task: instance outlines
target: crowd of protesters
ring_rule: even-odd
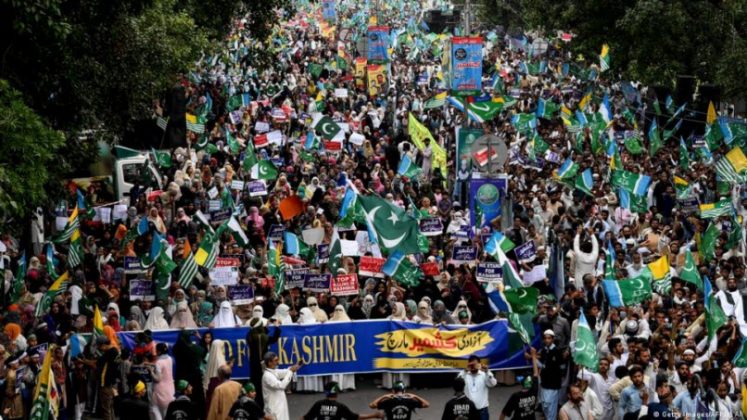
[[[86,412],[103,417],[167,419],[288,419],[286,391],[327,393],[303,418],[407,418],[430,403],[404,390],[417,382],[417,375],[383,373],[381,386],[394,392],[371,403],[372,414],[358,416],[336,399],[341,390],[355,390],[355,375],[297,376],[300,364],[279,370],[277,355],[267,351],[282,333],[282,325],[388,319],[433,325],[478,324],[499,317],[475,271],[476,262],[493,260],[483,251],[473,263],[457,264],[449,259],[454,246],[467,244],[484,250],[479,235],[458,235],[470,219],[467,183],[474,173],[461,170],[454,128],[470,124],[505,140],[511,152],[500,172],[507,176],[504,212],[485,229],[500,231],[517,246],[533,240],[538,251],[531,261],[519,261],[511,250],[506,255],[519,275],[559,257],[561,278],[546,278],[528,286],[540,288],[539,310],[533,321],[540,338],[537,350],[526,347],[527,366],[535,366],[503,410],[500,418],[601,419],[656,417],[742,419],[745,387],[738,355],[745,332],[744,233],[747,199],[738,182],[722,187],[714,165],[735,145],[719,139],[703,153],[672,135],[658,151],[639,153],[613,133],[639,132],[660,114],[653,89],[616,79],[595,62],[569,55],[561,41],[552,39],[545,51],[533,51],[531,38],[517,46],[516,39],[485,29],[483,96],[512,97],[516,100],[487,122],[466,122],[464,113],[448,103],[427,107],[428,101],[447,88],[441,62],[443,36],[433,36],[408,18],[422,11],[418,2],[402,1],[384,5],[377,16],[405,40],[391,47],[391,71],[375,97],[356,79],[350,58],[359,55],[350,39],[337,45],[345,30],[363,37],[368,19],[361,2],[340,2],[337,29],[330,34],[320,29],[321,9],[301,1],[294,16],[284,16],[272,39],[273,66],[261,72],[254,68],[245,48],[253,41],[238,20],[223,53],[200,62],[194,72],[180,80],[192,115],[205,115],[204,130],[187,130],[186,145],[170,149],[171,165],[158,166],[166,183],[157,195],[145,171],[130,193],[121,223],[81,216],[82,259],[72,267],[64,243],[49,253],[45,240],[54,237],[54,209],[40,211],[32,231],[35,246],[24,267],[20,259],[26,246],[10,233],[3,234],[0,249],[6,276],[0,351],[3,419],[29,418],[44,354],[50,350],[61,419],[80,419]],[[411,212],[442,220],[444,232],[428,238],[428,250],[409,256],[413,263],[437,263],[438,275],[425,275],[417,285],[402,285],[396,279],[360,276],[360,294],[344,297],[295,289],[277,291],[267,256],[272,225],[300,235],[306,229],[323,228],[322,245],[331,243],[345,192],[350,183],[363,195],[375,194]],[[255,300],[251,305],[233,305],[224,286],[212,286],[208,270],[201,268],[189,286],[181,288],[177,267],[166,299],[131,301],[123,258],[146,255],[156,232],[174,247],[174,262],[181,263],[186,245],[196,250],[206,230],[193,216],[207,213],[215,191],[222,208],[236,210],[248,243],[242,247],[230,233],[221,236],[219,255],[240,258],[239,284],[253,284]],[[443,418],[487,419],[491,386],[516,383],[513,372],[492,372],[475,357],[453,383],[456,396],[446,404]],[[610,120],[600,138],[587,127],[574,131],[559,112],[538,118],[532,135],[516,125],[514,115],[535,114],[541,99],[575,112],[589,93],[609,97]],[[634,278],[659,258],[666,257],[668,284],[636,306],[611,306],[601,280]],[[217,328],[250,325],[252,381],[232,381],[232,363],[211,331],[195,333],[197,327]],[[317,111],[366,138],[358,145],[345,138],[340,151],[306,147],[306,134]],[[257,159],[275,161],[279,174],[267,183],[268,196],[256,197],[230,188],[232,180],[249,180],[244,161],[255,145]],[[626,205],[609,174],[611,165],[654,179],[643,195],[644,209]],[[573,362],[579,316],[583,313],[597,342],[598,370],[584,369]],[[675,177],[687,182],[689,196],[702,204],[728,199],[732,212],[715,218],[703,218],[680,202]],[[408,132],[410,113],[422,123],[447,154],[446,169],[436,168],[432,145],[418,148]],[[593,173],[590,195],[559,180],[557,169],[567,158]],[[39,316],[36,311],[54,279],[67,269],[70,283]],[[305,211],[289,220],[281,218],[279,203],[293,194],[302,200]],[[689,255],[709,288],[700,288],[679,278]],[[258,121],[283,133],[282,141],[256,147]],[[182,329],[174,347],[153,341],[154,330]],[[721,325],[707,325],[706,305],[719,305],[727,317]],[[78,344],[78,333],[93,333],[96,307],[103,311],[103,331]],[[423,170],[411,179],[397,172],[405,156]],[[90,207],[109,199],[104,191],[93,188],[82,192]],[[345,257],[337,274],[357,273],[358,257]],[[120,331],[137,331],[135,348],[126,348],[117,337]],[[148,233],[133,238],[121,233],[137,229],[145,218]],[[251,101],[234,109],[228,99],[246,93]],[[537,134],[547,143],[546,159],[537,158]],[[710,225],[718,231],[705,253],[703,239]],[[543,72],[526,72],[526,63],[543,61]],[[618,150],[608,156],[608,145],[597,150],[596,143],[618,143]],[[330,269],[311,260],[305,266],[323,273]],[[685,111],[681,118],[706,120],[695,112]],[[73,210],[77,197],[74,192],[62,216]],[[589,110],[601,110],[602,103],[592,98]],[[347,96],[333,96],[334,89],[347,89]]]

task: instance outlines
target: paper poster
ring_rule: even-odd
[[[231,185],[231,189],[236,190],[242,191],[244,188],[245,183],[241,180],[232,180]]]
[[[334,96],[337,98],[347,98],[348,96],[348,90],[344,88],[336,88],[334,91]]]
[[[228,258],[218,257],[215,266],[209,272],[210,284],[214,285],[224,285],[224,286],[237,284],[239,275],[239,270],[240,260],[233,258]]]
[[[317,245],[321,243],[324,237],[324,228],[311,228],[310,229],[306,229],[302,231],[302,237],[304,242],[309,245]]]
[[[227,294],[230,300],[233,305],[242,305],[251,304],[254,300],[254,290],[253,285],[249,284],[238,284],[236,285],[227,286]]]
[[[330,274],[305,274],[304,290],[309,291],[315,293],[321,293],[330,291],[331,276]]]
[[[502,280],[502,268],[500,264],[496,262],[484,262],[482,263],[478,263],[476,274],[477,281],[482,282],[491,282],[498,281]]]
[[[129,292],[131,301],[155,301],[155,295],[153,291],[153,282],[149,280],[137,279],[139,280],[131,280],[129,284]]]
[[[356,256],[360,255],[359,250],[359,246],[357,241],[345,240],[340,240],[341,247],[343,256]]]
[[[128,209],[127,205],[121,204],[116,204],[113,206],[112,215],[112,220],[125,220],[127,216],[127,209]]]
[[[210,188],[207,192],[210,199],[216,199],[218,196],[218,191],[217,187],[213,186],[215,187]]]
[[[381,258],[366,256],[361,256],[360,261],[358,267],[359,274],[362,276],[384,278],[385,276],[382,271],[382,268],[386,261],[386,258]]]
[[[358,281],[357,274],[353,273],[353,274],[342,275],[338,275],[332,279],[330,290],[331,295],[338,296],[342,296],[357,295],[359,291],[359,285]]]
[[[523,273],[523,283],[526,285],[531,285],[538,281],[543,281],[547,277],[546,272],[546,267],[542,264],[535,266],[531,271]]]
[[[361,134],[357,133],[352,133],[349,138],[349,142],[352,144],[360,146],[363,145],[363,144],[365,140],[365,136]]]
[[[265,133],[269,131],[270,129],[269,123],[260,121],[255,122],[255,131],[258,133]]]

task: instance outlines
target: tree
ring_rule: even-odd
[[[25,104],[20,92],[10,87],[7,81],[0,79],[0,130],[3,134],[3,139],[0,143],[0,223],[7,223],[13,221],[25,220],[28,215],[37,205],[46,204],[48,196],[47,191],[54,188],[50,184],[57,181],[57,175],[65,171],[65,164],[56,156],[66,142],[62,133],[52,129]],[[55,187],[60,188],[61,184]]]

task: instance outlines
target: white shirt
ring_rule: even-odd
[[[263,390],[262,390],[265,403],[265,411],[269,414],[273,415],[276,420],[290,420],[289,410],[286,395],[286,389],[293,377],[293,373],[289,370],[285,369],[265,369],[262,379]]]
[[[475,374],[465,371],[460,372],[458,376],[465,380],[465,394],[475,405],[478,410],[485,408],[489,406],[488,393],[488,388],[494,387],[497,383],[497,381],[491,371],[486,372],[481,370]]]

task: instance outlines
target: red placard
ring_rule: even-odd
[[[367,256],[360,257],[359,270],[360,275],[383,278],[385,277],[382,272],[382,268],[386,260],[387,259]]]
[[[421,269],[425,275],[435,276],[439,275],[439,268],[437,263],[435,262],[427,262],[429,263],[424,263],[420,265]]]
[[[215,267],[239,267],[241,264],[240,260],[237,258],[221,257],[217,257]]]
[[[359,293],[359,286],[358,281],[357,274],[350,274],[346,275],[339,275],[332,279],[330,289],[331,295],[337,296],[341,296],[356,295]]]

